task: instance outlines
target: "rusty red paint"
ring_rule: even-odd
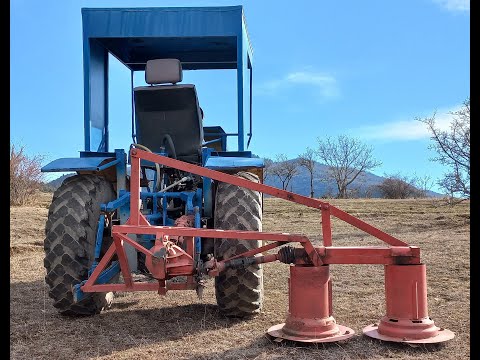
[[[87,292],[104,292],[115,291],[122,292],[145,291],[158,291],[159,287],[160,287],[159,282],[134,282],[131,287],[128,287],[124,284],[99,284],[87,286],[86,284],[82,287],[82,291]],[[160,286],[167,290],[195,290],[197,284],[193,283],[182,283],[166,282],[166,286]]]
[[[86,284],[81,287],[82,291],[87,292],[102,292],[119,291],[123,292],[142,291],[157,291],[159,286],[157,282],[152,283],[146,282],[135,282],[129,287],[124,284],[98,284],[87,286]]]
[[[166,244],[167,252],[167,278],[178,276],[189,275],[193,275],[195,271],[194,266],[193,254],[191,255],[186,252],[181,248],[170,242]]]
[[[194,219],[194,215],[183,215],[181,216],[175,220],[174,227],[192,227],[192,229],[195,225],[194,224],[195,220]],[[170,240],[182,244],[184,240],[184,236],[171,236]],[[190,237],[192,240],[193,242],[193,237]],[[186,252],[190,253],[189,251]]]
[[[167,274],[166,265],[167,251],[164,245],[163,235],[156,239],[154,246],[150,250],[153,255],[147,255],[145,260],[145,264],[147,268],[151,274],[154,278],[162,280],[166,279]]]

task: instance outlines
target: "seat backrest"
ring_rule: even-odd
[[[134,92],[136,123],[136,138],[138,143],[147,147],[154,152],[159,152],[164,143],[165,136],[169,135],[173,141],[176,155],[179,160],[200,163],[201,150],[203,139],[202,115],[198,102],[195,86],[191,84],[176,85],[182,80],[182,71],[180,62],[176,59],[156,59],[147,62],[145,76],[146,82],[152,86],[135,87]]]

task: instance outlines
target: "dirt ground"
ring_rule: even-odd
[[[354,329],[356,335],[347,341],[322,345],[304,345],[274,342],[264,333],[271,326],[285,321],[288,304],[287,282],[288,266],[279,262],[264,265],[264,308],[261,314],[252,319],[244,321],[227,319],[219,313],[215,304],[213,280],[209,281],[202,300],[198,299],[194,291],[171,291],[164,298],[148,291],[118,295],[111,308],[94,317],[70,318],[59,315],[53,306],[44,282],[43,249],[44,227],[52,194],[42,194],[28,207],[10,208],[10,355],[12,359],[187,359],[191,360],[212,359],[470,359],[470,202],[464,202],[454,207],[443,206],[439,200],[391,200],[371,199],[333,200],[329,202],[412,245],[420,247],[423,261],[427,266],[428,302],[429,315],[437,325],[455,332],[454,339],[440,346],[423,346],[417,347],[374,340],[362,335],[362,328],[379,320],[385,314],[383,270],[382,265],[334,265],[330,266],[333,285],[333,314],[338,323]],[[265,199],[263,230],[306,234],[318,242],[320,230],[319,212],[278,199]],[[349,225],[333,219],[333,245],[344,246],[382,245],[379,241]]]

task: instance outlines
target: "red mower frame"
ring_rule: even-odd
[[[289,312],[286,322],[270,328],[267,332],[279,341],[283,339],[306,342],[329,342],[343,340],[355,335],[353,330],[337,324],[332,315],[331,284],[329,264],[385,264],[385,284],[386,314],[378,324],[373,324],[363,329],[364,334],[387,341],[414,343],[436,343],[451,340],[455,336],[451,331],[437,327],[428,315],[426,285],[426,268],[420,261],[420,250],[325,202],[234,176],[138,149],[133,147],[130,151],[131,161],[130,194],[130,217],[124,225],[112,225],[113,243],[102,258],[89,278],[81,288],[82,292],[135,291],[155,291],[164,296],[168,290],[196,289],[198,285],[196,277],[200,270],[211,276],[215,276],[229,266],[243,266],[278,261],[290,264],[289,295]],[[246,188],[313,208],[319,209],[322,228],[322,246],[315,248],[307,236],[295,234],[160,226],[151,226],[140,210],[140,163],[141,159],[215,180]],[[263,246],[221,261],[212,259],[203,264],[203,269],[196,269],[194,258],[194,237],[274,241]],[[383,241],[387,246],[347,247],[332,247],[331,215]],[[146,255],[146,265],[158,283],[133,281],[124,247],[125,242]],[[116,253],[125,284],[95,284],[100,274],[108,265]],[[155,235],[155,246],[149,250],[130,238],[128,234],[146,234]],[[289,243],[299,243],[303,248],[282,247],[277,253],[260,256],[255,255]],[[186,282],[170,282],[166,280],[178,276],[186,276]],[[184,247],[177,245],[180,238]]]

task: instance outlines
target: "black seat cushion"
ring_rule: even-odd
[[[139,87],[134,89],[135,112],[136,118],[136,138],[138,143],[147,147],[154,152],[159,152],[165,135],[169,134],[173,141],[177,158],[184,161],[199,163],[203,138],[203,132],[202,119],[195,87],[189,84],[181,85],[166,85]]]

